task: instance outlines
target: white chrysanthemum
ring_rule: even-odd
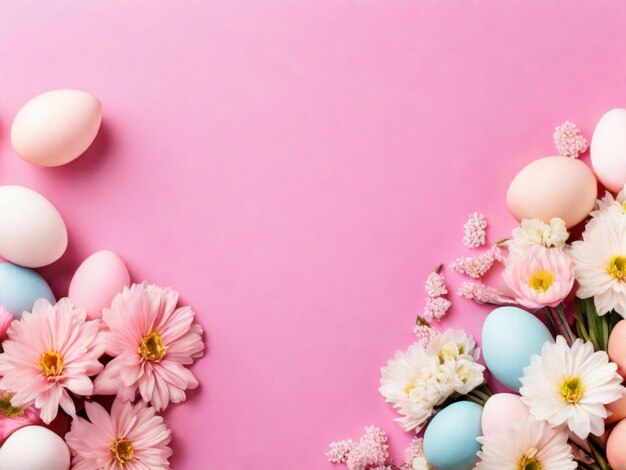
[[[478,453],[479,461],[473,469],[478,470],[528,470],[532,469],[551,470],[573,470],[577,468],[577,464],[574,460],[568,442],[568,434],[562,430],[558,431],[550,429],[545,422],[538,421],[531,417],[518,420],[512,427],[505,431],[488,437],[481,437],[477,439],[482,445],[482,449]]]
[[[476,347],[476,341],[462,330],[454,330],[450,329],[433,337],[430,341],[427,350],[427,352],[435,356],[439,357],[441,364],[447,360],[451,360],[455,361],[462,358],[477,360],[479,356],[479,351]]]
[[[547,247],[563,247],[569,237],[569,233],[563,220],[559,218],[552,218],[549,224],[537,219],[523,219],[520,226],[514,229],[512,233],[512,239],[508,242],[507,246],[511,254],[522,253],[532,245],[538,244]]]
[[[608,215],[608,216],[615,215],[622,215],[626,214],[626,186],[614,198],[611,193],[607,191],[604,197],[596,201],[596,205],[594,209],[590,214],[592,217],[596,218]]]
[[[415,343],[405,352],[397,352],[394,359],[388,361],[387,367],[382,368],[381,385],[379,391],[398,411],[403,417],[396,419],[406,431],[414,429],[419,431],[434,412],[434,406],[443,402],[449,394],[449,390],[445,389],[436,376],[439,363],[438,357],[426,353],[421,343]]]
[[[614,310],[626,318],[626,217],[616,216],[604,216],[594,219],[594,223],[588,223],[581,240],[573,243],[570,253],[574,266],[575,276],[580,286],[577,292],[579,298],[594,298],[594,303],[600,316]]]
[[[617,366],[609,361],[607,353],[603,351],[594,352],[593,344],[577,339],[570,348],[562,336],[558,336],[555,343],[547,343],[543,346],[541,356],[533,355],[530,366],[525,368],[520,391],[522,402],[528,406],[532,417],[546,421],[553,427],[565,425],[581,439],[586,439],[590,433],[600,437],[604,432],[604,420],[607,416],[605,405],[620,399],[626,390],[621,386],[622,378],[616,371]]]

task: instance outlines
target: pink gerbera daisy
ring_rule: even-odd
[[[143,283],[132,285],[114,298],[110,309],[105,309],[102,318],[108,330],[102,334],[106,353],[114,357],[94,382],[97,394],[115,394],[124,401],[134,400],[138,390],[144,402],[149,402],[159,411],[166,408],[169,402],[179,403],[186,399],[185,390],[197,387],[198,381],[186,367],[203,354],[202,328],[194,321],[194,313],[190,307],[176,308],[179,294],[171,289]]]
[[[98,469],[115,470],[166,470],[170,468],[168,458],[173,454],[168,445],[171,438],[171,432],[164,423],[163,418],[156,415],[154,408],[148,407],[143,403],[133,404],[116,399],[113,404],[110,415],[99,403],[87,402],[84,407],[89,421],[80,417],[74,418],[70,432],[64,437],[74,456],[72,470],[94,470]]]
[[[96,340],[100,326],[100,321],[86,321],[86,314],[84,310],[76,308],[68,299],[63,299],[53,306],[46,299],[40,299],[35,304],[31,313],[25,312],[20,320],[13,321],[8,330],[8,339],[2,343],[4,351],[0,356],[0,389],[16,392],[11,401],[12,406],[21,407],[33,405],[41,411],[41,419],[48,424],[57,416],[59,405],[71,416],[75,416],[75,406],[68,392],[81,396],[90,396],[93,392],[93,384],[90,377],[99,373],[103,366],[97,360],[103,353]]]

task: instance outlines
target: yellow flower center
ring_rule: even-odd
[[[569,404],[574,404],[579,402],[583,398],[585,390],[582,381],[580,377],[571,377],[563,380],[560,387],[560,393],[565,402]]]
[[[543,466],[540,461],[536,457],[538,450],[535,448],[530,448],[522,457],[518,466],[518,470],[543,470]]]
[[[7,418],[22,416],[24,415],[24,410],[20,407],[15,407],[11,404],[11,400],[15,394],[11,392],[6,392],[0,399],[0,414]]]
[[[119,464],[123,466],[127,464],[133,460],[134,456],[134,449],[132,443],[128,440],[124,438],[117,438],[112,444],[110,450],[111,450],[111,454]]]
[[[53,351],[48,351],[41,354],[39,364],[41,369],[46,377],[55,377],[60,375],[62,371],[64,363],[63,356],[57,352]]]
[[[555,276],[552,272],[544,270],[540,270],[535,272],[529,279],[528,283],[532,289],[539,293],[543,293],[549,290],[551,286],[555,280]]]
[[[159,333],[155,331],[152,331],[142,339],[142,341],[138,348],[138,354],[148,361],[158,361],[166,354],[166,348]]]
[[[608,274],[615,279],[622,280],[626,279],[626,257],[617,255],[612,257],[609,262],[607,269]]]
[[[621,202],[623,203],[621,204],[623,212],[626,213],[626,201],[623,201],[625,202]]]

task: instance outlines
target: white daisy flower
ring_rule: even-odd
[[[626,186],[614,198],[611,193],[607,191],[604,197],[596,201],[596,205],[594,209],[590,214],[592,217],[596,218],[608,215],[622,215],[626,214]]]
[[[575,470],[578,466],[572,455],[571,448],[568,444],[568,434],[562,430],[558,431],[549,428],[545,422],[530,417],[518,420],[512,427],[505,431],[488,437],[481,437],[477,440],[482,444],[482,448],[478,453],[479,461],[473,470]]]
[[[514,229],[512,233],[512,239],[508,242],[507,246],[511,254],[518,254],[523,253],[526,249],[535,244],[544,246],[549,248],[554,247],[563,247],[569,237],[569,233],[563,220],[559,218],[552,218],[549,224],[537,219],[523,219],[520,226]]]
[[[547,343],[543,346],[541,356],[533,355],[530,366],[525,368],[520,391],[522,402],[528,406],[532,416],[540,420],[546,421],[554,428],[565,424],[579,438],[586,439],[590,433],[600,437],[604,432],[604,420],[607,416],[605,405],[621,398],[626,390],[621,386],[622,378],[616,371],[617,366],[609,361],[607,353],[603,351],[594,352],[593,344],[577,339],[570,348],[562,336],[558,336],[555,343]]]
[[[626,318],[626,217],[616,216],[604,216],[594,219],[595,223],[588,223],[580,241],[573,242],[570,255],[574,264],[575,276],[580,285],[576,295],[580,298],[594,298],[594,303],[599,315],[603,315],[614,310]]]

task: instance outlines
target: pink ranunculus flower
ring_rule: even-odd
[[[574,284],[574,273],[573,264],[568,254],[561,248],[549,248],[539,245],[532,245],[523,253],[508,256],[505,261],[505,269],[502,277],[510,289],[514,292],[516,301],[523,306],[532,309],[539,309],[547,306],[555,307],[563,301],[569,294]]]
[[[171,289],[143,283],[132,285],[114,298],[109,309],[104,309],[102,318],[106,329],[101,336],[106,353],[113,357],[95,381],[96,394],[116,395],[124,401],[134,400],[138,391],[143,400],[150,403],[159,411],[165,409],[170,402],[179,403],[186,399],[185,390],[197,387],[199,383],[186,366],[192,364],[194,359],[203,356],[202,328],[194,320],[194,313],[190,307],[177,308],[179,294]]]
[[[4,442],[12,433],[23,427],[40,423],[39,412],[33,407],[25,407],[27,408],[16,407],[11,404],[11,399],[15,394],[11,392],[0,391],[0,443]]]
[[[163,418],[157,415],[155,409],[140,402],[134,405],[129,402],[123,402],[118,398],[113,403],[110,414],[99,404],[95,402],[84,403],[88,420],[78,417],[73,420],[70,432],[66,435],[65,439],[73,455],[72,470],[81,470],[107,469],[112,470],[124,469],[135,470],[170,470],[168,459],[173,454],[168,445],[171,438],[171,432],[164,423]]]
[[[10,325],[15,318],[12,313],[9,312],[5,307],[0,305],[0,342],[4,341],[7,337],[7,332]]]
[[[62,299],[54,306],[44,299],[40,299],[34,304],[32,313],[25,312],[20,320],[13,321],[8,330],[8,338],[3,344],[4,351],[0,356],[0,389],[17,391],[11,399],[11,405],[18,407],[25,407],[33,405],[40,411],[42,421],[48,425],[57,415],[59,406],[71,416],[76,414],[75,407],[69,392],[81,396],[90,396],[93,392],[93,384],[90,377],[99,373],[103,367],[98,361],[103,352],[97,341],[101,321],[86,321],[86,314],[84,310],[76,308],[68,299]]]

